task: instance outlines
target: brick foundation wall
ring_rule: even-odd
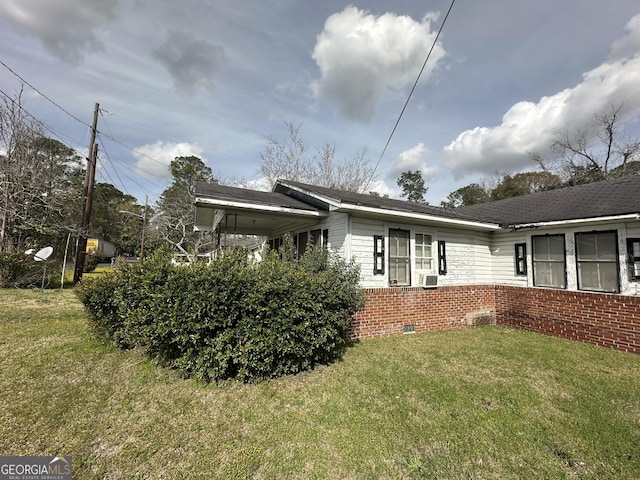
[[[433,289],[424,289],[420,287],[366,289],[366,303],[365,310],[357,313],[354,317],[353,328],[351,334],[352,338],[366,338],[402,334],[405,327],[413,328],[415,332],[460,328],[481,324],[495,323],[495,286],[470,286],[440,287]]]
[[[549,289],[496,286],[496,323],[502,325],[617,349],[640,354],[640,297]]]
[[[479,285],[475,286],[443,286],[433,289],[424,289],[420,287],[402,288],[383,288],[366,290],[366,308],[354,316],[351,337],[360,339],[401,334],[408,328],[416,332],[461,328],[491,323],[608,347],[640,354],[640,297],[549,289],[502,286]]]

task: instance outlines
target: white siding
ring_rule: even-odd
[[[379,274],[374,275],[373,271],[374,267],[374,235],[384,235],[386,238],[388,234],[385,230],[383,222],[379,220],[375,220],[358,218],[352,218],[351,227],[352,227],[351,240],[351,247],[352,257],[360,266],[361,284],[367,288],[378,288],[388,286],[387,268],[384,275]],[[385,246],[386,248],[388,243],[385,238]],[[388,258],[385,258],[385,266],[387,263]],[[388,254],[385,247],[385,254]]]
[[[491,239],[488,233],[456,229],[441,230],[436,231],[436,240],[445,240],[446,246],[447,274],[439,277],[439,285],[490,284],[493,282],[493,268],[491,256]]]
[[[322,229],[329,229],[329,239],[328,241],[330,250],[335,251],[347,259],[351,256],[348,247],[348,226],[349,218],[347,214],[341,213],[333,213],[322,223]]]
[[[519,243],[523,243],[527,244],[527,257],[530,258],[531,250],[530,243],[527,234],[522,231],[514,232],[496,232],[493,234],[491,251],[493,264],[493,282],[496,284],[520,286],[529,286],[528,277],[530,277],[531,265],[529,259],[527,262],[527,275],[517,275],[515,265],[515,244]]]
[[[438,273],[437,242],[443,239],[446,243],[447,274],[439,276],[439,284],[446,285],[481,284],[489,284],[492,280],[492,266],[489,234],[458,229],[438,230],[435,226],[385,222],[381,220],[358,218],[351,218],[351,242],[350,246],[352,256],[361,266],[361,284],[367,288],[377,288],[389,286],[388,273],[388,239],[389,229],[401,229],[410,231],[411,247],[411,285],[417,285],[419,281],[419,273]],[[417,271],[415,267],[415,233],[431,235],[432,239],[433,271],[429,272]],[[374,235],[383,235],[385,239],[385,275],[374,275],[373,271]]]

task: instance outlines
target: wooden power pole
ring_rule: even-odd
[[[145,203],[144,210],[142,218],[142,226],[141,243],[141,247],[140,258],[142,259],[144,256],[145,236],[145,232],[147,220],[148,199],[148,195],[145,195]]]
[[[98,114],[100,105],[96,102],[94,111],[93,122],[91,129],[91,136],[87,169],[85,179],[83,194],[83,213],[81,230],[77,240],[77,245],[75,257],[74,273],[73,282],[76,283],[80,281],[82,277],[86,254],[86,247],[89,231],[95,176],[98,146],[95,142],[96,138]]]

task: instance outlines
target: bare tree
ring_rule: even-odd
[[[591,124],[588,128],[572,131],[568,129],[556,131],[554,140],[551,146],[554,154],[550,159],[545,158],[537,152],[530,153],[530,157],[544,172],[558,174],[566,184],[579,184],[602,180],[628,174],[628,167],[631,162],[640,161],[640,140],[631,138],[624,132],[622,115],[624,104],[620,103],[616,104],[610,103],[607,110],[594,114]]]
[[[22,89],[13,98],[5,96],[0,107],[0,251],[18,251],[35,244],[55,243],[69,231],[77,229],[78,220],[76,199],[82,187],[80,159],[72,149],[55,140],[45,137],[42,124],[27,113],[23,107]]]
[[[350,159],[346,159],[340,162],[335,160],[335,144],[326,143],[316,151],[315,155],[309,155],[309,148],[300,135],[301,125],[296,126],[286,121],[288,136],[284,141],[272,136],[267,137],[268,143],[261,155],[261,162],[260,172],[273,186],[278,179],[297,181],[343,190],[360,192],[366,188],[373,171],[369,164],[366,148],[361,148]]]
[[[0,221],[0,251],[12,251],[16,247],[10,237],[15,224],[19,217],[24,204],[25,191],[28,187],[23,180],[27,173],[33,169],[29,158],[26,154],[26,146],[31,140],[42,133],[38,125],[25,114],[22,105],[22,89],[13,98],[3,97],[3,103],[0,109],[0,177],[2,194],[1,199],[2,217]]]
[[[269,180],[270,184],[273,186],[278,179],[284,179],[302,181],[308,181],[311,170],[311,162],[308,156],[308,147],[299,134],[302,125],[294,126],[291,122],[286,122],[288,133],[288,138],[282,141],[274,136],[267,136],[268,144],[265,149],[261,154],[261,160],[260,173]]]

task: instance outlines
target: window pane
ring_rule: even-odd
[[[553,261],[564,261],[564,241],[563,237],[559,236],[548,236],[549,248],[549,259]]]
[[[636,257],[640,257],[640,241],[638,242],[633,241],[633,256]]]
[[[591,260],[597,260],[596,237],[594,234],[579,234],[577,237],[577,242],[578,260]]]
[[[309,233],[311,233],[311,240],[313,243],[313,247],[318,246],[322,243],[320,242],[321,230],[319,229],[315,230],[313,230]]]
[[[550,268],[549,263],[541,262],[535,262],[534,265],[535,286],[552,286],[551,279],[551,272]]]
[[[416,257],[423,257],[423,246],[417,243],[416,244],[415,249],[416,253]]]
[[[598,263],[583,263],[579,265],[580,288],[584,289],[595,290],[600,290],[599,284],[598,267]]]
[[[417,258],[416,261],[416,268],[424,270],[431,270],[432,268],[432,259],[428,258]]]
[[[636,261],[633,265],[633,273],[634,277],[636,277],[640,276],[640,261]]]
[[[585,263],[579,265],[580,287],[583,289],[603,291],[617,291],[618,286],[617,269],[616,264],[612,263]]]
[[[618,291],[618,276],[617,265],[614,263],[600,263],[600,288],[605,291]]]
[[[597,241],[598,259],[601,260],[616,261],[616,235],[612,232],[606,232],[597,234]]]
[[[551,279],[551,285],[559,287],[565,287],[565,272],[564,263],[550,263]]]
[[[548,244],[548,237],[532,237],[533,256],[534,260],[548,260],[549,257],[548,252],[549,249]]]
[[[408,256],[409,254],[409,243],[408,232],[402,232],[407,234],[406,235],[399,235],[398,238],[398,248],[397,255],[400,256]]]

